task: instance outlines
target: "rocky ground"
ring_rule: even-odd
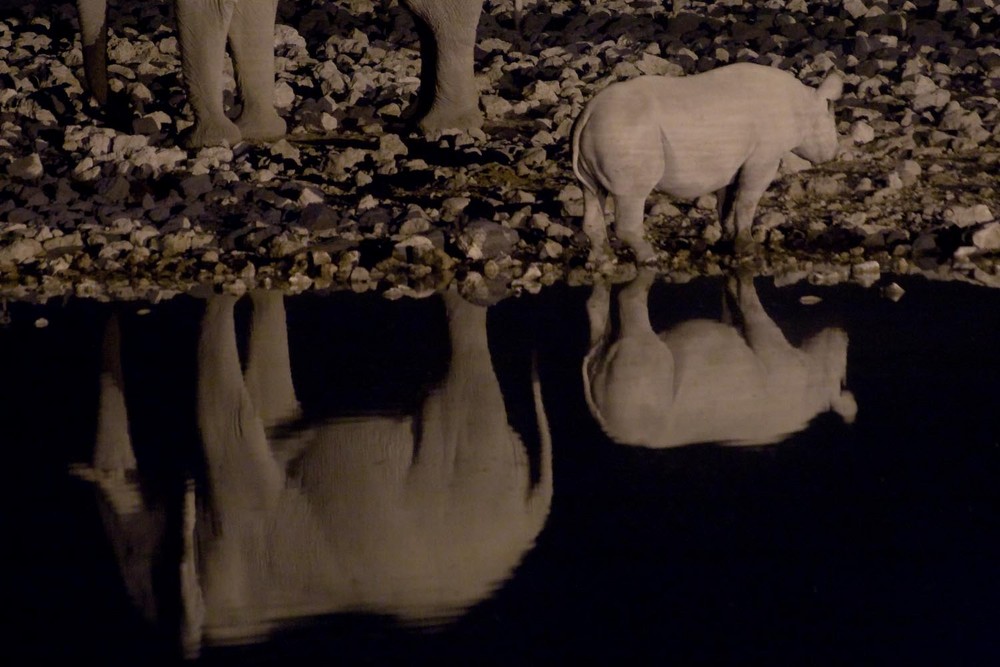
[[[488,299],[513,288],[533,290],[561,279],[584,284],[600,274],[622,277],[634,270],[624,247],[616,264],[586,267],[587,242],[580,231],[581,195],[570,166],[569,129],[584,103],[609,82],[647,74],[687,75],[735,61],[753,61],[785,68],[815,86],[832,67],[846,74],[846,92],[838,107],[843,150],[836,160],[816,168],[791,159],[762,201],[755,233],[767,250],[751,268],[793,280],[874,282],[881,274],[918,272],[1000,286],[1000,42],[1000,0],[669,2],[634,0],[528,2],[521,30],[514,29],[512,0],[488,0],[480,26],[476,68],[487,122],[483,132],[426,137],[408,131],[402,117],[419,84],[418,42],[408,15],[395,1],[343,0],[283,1],[278,13],[276,100],[291,129],[288,139],[269,145],[241,144],[186,153],[174,141],[191,120],[181,82],[178,47],[168,4],[112,0],[111,69],[116,100],[109,111],[100,111],[81,88],[82,60],[74,6],[66,2],[0,9],[0,291],[9,296],[40,299],[63,294],[156,298],[205,283],[236,291],[262,284],[290,289],[382,289],[390,296],[426,294],[454,279],[470,297]],[[655,195],[649,203],[648,229],[662,253],[661,270],[670,279],[719,272],[735,262],[718,241],[713,196],[687,203]]]

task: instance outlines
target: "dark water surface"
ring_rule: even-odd
[[[0,329],[0,440],[7,459],[5,530],[7,627],[3,654],[23,659],[96,660],[95,664],[161,664],[187,654],[209,663],[248,664],[464,662],[514,664],[613,659],[681,664],[993,664],[1000,655],[1000,290],[901,278],[906,294],[897,304],[857,285],[776,287],[767,278],[728,287],[722,278],[601,290],[556,288],[482,308],[453,297],[394,301],[350,294],[197,299],[184,297],[148,307],[74,300],[43,306],[9,303],[10,323]],[[799,303],[804,294],[823,297],[816,306]]]

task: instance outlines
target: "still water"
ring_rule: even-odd
[[[671,285],[644,274],[627,286],[551,289],[484,307],[447,294],[418,301],[349,294],[180,297],[157,305],[76,300],[39,306],[10,302],[0,334],[0,441],[7,456],[5,655],[112,664],[165,664],[186,658],[216,664],[469,662],[507,664],[626,659],[685,665],[759,662],[879,664],[981,664],[1000,656],[1000,484],[1000,290],[899,278],[907,293],[897,303],[859,285],[776,287],[770,279],[707,278]]]

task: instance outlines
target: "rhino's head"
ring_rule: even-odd
[[[802,135],[799,145],[793,149],[793,153],[815,164],[834,159],[838,149],[838,137],[833,103],[842,95],[843,81],[839,74],[831,72],[816,90],[810,89],[800,111],[799,119]]]

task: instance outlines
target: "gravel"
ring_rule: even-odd
[[[842,150],[835,161],[816,167],[790,157],[761,203],[754,234],[766,251],[749,262],[760,273],[801,277],[817,284],[914,271],[1000,286],[1000,101],[999,0],[876,2],[871,0],[662,3],[650,0],[528,3],[519,33],[514,28],[512,0],[487,0],[475,58],[486,123],[483,132],[417,135],[402,122],[419,84],[419,45],[409,16],[397,3],[345,0],[281,5],[276,33],[276,102],[289,127],[289,137],[269,145],[242,144],[187,152],[176,147],[177,134],[190,125],[172,16],[163,21],[164,5],[125,0],[112,4],[110,54],[113,104],[101,111],[81,88],[82,60],[74,6],[68,3],[24,4],[0,10],[0,293],[39,300],[64,294],[159,299],[202,283],[237,292],[259,285],[301,290],[379,290],[390,296],[423,296],[454,280],[471,297],[484,299],[505,290],[536,290],[560,280],[586,284],[598,275],[625,280],[634,270],[628,250],[619,247],[619,262],[588,268],[586,238],[579,232],[583,198],[571,170],[569,140],[573,120],[590,97],[613,81],[645,74],[688,75],[734,61],[755,61],[789,70],[813,86],[833,67],[846,75],[845,95],[837,105]],[[653,195],[647,221],[650,236],[664,254],[659,267],[667,279],[718,273],[736,261],[714,243],[720,235],[712,201],[686,202]],[[227,103],[235,104],[235,85],[229,65]]]

